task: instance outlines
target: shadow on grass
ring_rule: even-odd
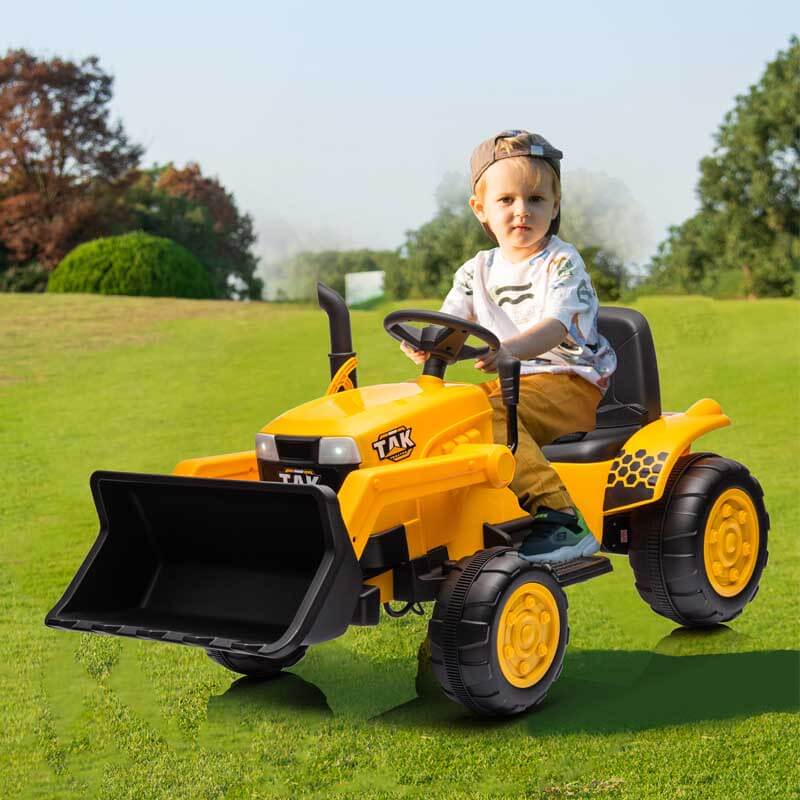
[[[239,720],[249,717],[258,718],[279,718],[297,714],[298,712],[312,716],[331,716],[332,712],[322,691],[311,683],[289,672],[284,672],[271,679],[242,678],[235,681],[224,694],[210,698],[208,704],[208,722],[224,722],[232,719]]]
[[[558,732],[585,732],[608,733],[642,730],[691,723],[749,717],[768,712],[790,711],[798,708],[798,683],[800,679],[800,653],[789,651],[769,651],[685,656],[654,655],[644,672],[627,687],[609,687],[603,683],[566,678],[554,687],[548,703],[525,723],[531,734]],[[577,655],[598,669],[625,668],[624,654],[588,651]]]
[[[386,658],[376,662],[364,654],[353,651],[339,642],[330,642],[311,649],[305,659],[295,667],[271,679],[239,678],[223,694],[210,697],[208,703],[208,721],[212,724],[223,719],[244,720],[249,723],[278,719],[301,712],[310,718],[334,717],[363,721],[401,705],[415,697],[413,664],[408,659]]]
[[[518,717],[484,721],[463,712],[454,719],[450,703],[439,697],[434,676],[422,671],[418,678],[419,698],[382,715],[380,719],[395,725],[465,727],[511,725],[523,727],[531,735],[566,733],[610,733],[643,730],[682,724],[747,717],[767,712],[796,711],[800,706],[800,654],[796,651],[767,651],[729,652],[753,645],[744,637],[723,626],[705,632],[679,628],[659,642],[654,651],[568,650],[564,671],[538,710]]]
[[[384,697],[384,711],[371,717],[371,722],[399,727],[458,729],[479,734],[488,727],[513,726],[535,736],[563,733],[614,733],[752,716],[767,712],[794,711],[800,706],[800,654],[796,651],[729,651],[753,646],[749,639],[722,626],[707,633],[678,629],[658,643],[654,651],[568,650],[564,673],[538,711],[510,718],[482,719],[443,697],[425,658],[420,658],[416,698],[391,707],[391,697]],[[230,719],[280,718],[300,713],[316,718],[334,716],[365,719],[363,697],[370,694],[368,674],[341,675],[346,683],[353,682],[345,697],[327,697],[315,684],[291,673],[269,681],[237,680],[226,693],[209,701],[209,722],[221,722],[230,715]]]
[[[203,746],[227,752],[246,751],[252,746],[254,733],[266,726],[276,726],[293,729],[300,738],[304,731],[316,730],[324,720],[332,718],[332,713],[321,690],[294,674],[286,672],[270,679],[240,678],[234,682],[224,694],[210,697],[208,701],[206,719],[201,727],[199,741]]]

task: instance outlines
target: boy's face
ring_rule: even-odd
[[[490,227],[500,246],[504,256],[516,262],[538,251],[542,247],[552,220],[558,215],[559,205],[554,190],[552,177],[546,165],[540,165],[538,169],[523,157],[513,157],[494,162],[484,173],[484,190],[482,199],[474,195],[470,198],[470,206],[479,220]]]

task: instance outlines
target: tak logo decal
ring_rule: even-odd
[[[300,469],[286,468],[278,471],[278,476],[283,483],[294,484],[307,485],[311,484],[315,485],[319,483],[321,476],[308,469]]]
[[[405,426],[401,426],[379,436],[371,445],[378,455],[380,460],[388,459],[395,462],[408,458],[412,453],[416,445],[411,438],[411,428]]]

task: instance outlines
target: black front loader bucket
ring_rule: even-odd
[[[361,573],[340,513],[337,497],[329,487],[96,471],[90,482],[100,521],[99,537],[64,595],[44,621],[51,627],[136,637],[281,658],[299,646],[332,639],[343,633],[352,618],[361,586]]]

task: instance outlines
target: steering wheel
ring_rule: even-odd
[[[446,367],[459,361],[484,356],[489,352],[500,350],[500,342],[496,335],[480,325],[458,317],[438,312],[408,309],[392,312],[384,318],[384,328],[395,339],[406,342],[416,349],[431,354],[425,363],[423,374],[443,378]],[[507,444],[512,453],[516,451],[518,439],[517,417],[520,377],[520,360],[508,354],[504,354],[496,361],[502,399],[507,411]],[[470,334],[486,343],[487,347],[477,348],[467,345],[466,341]],[[427,325],[420,330],[412,327],[406,323],[419,323]]]
[[[425,364],[423,374],[443,377],[446,367],[459,361],[477,358],[499,349],[500,342],[495,334],[480,325],[458,317],[439,312],[410,309],[391,312],[384,318],[384,328],[394,338],[400,341],[404,341],[416,349],[430,354]],[[487,347],[478,348],[465,344],[470,335],[486,343]],[[426,325],[421,330],[406,323],[416,323]]]

